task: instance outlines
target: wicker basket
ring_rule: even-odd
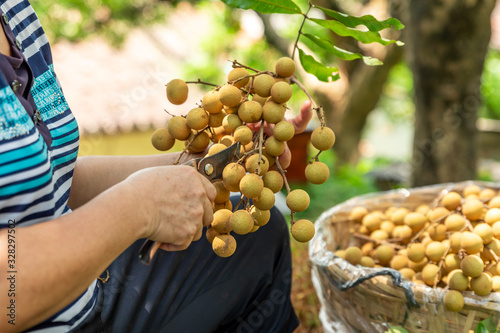
[[[485,188],[499,189],[500,185],[496,184],[476,182],[442,184],[412,189],[402,189],[356,197],[338,205],[323,213],[316,222],[316,235],[310,243],[309,250],[312,266],[312,279],[322,306],[320,316],[325,332],[386,332],[390,326],[404,327],[410,332],[429,332],[433,333],[448,332],[468,332],[475,329],[478,322],[490,317],[497,325],[500,320],[500,293],[493,293],[484,297],[477,296],[472,292],[464,292],[465,306],[460,312],[450,312],[443,307],[442,300],[445,291],[439,288],[433,288],[403,280],[398,271],[386,268],[368,268],[352,265],[334,254],[335,250],[353,245],[360,245],[360,240],[350,236],[351,224],[349,213],[353,207],[360,205],[365,206],[368,210],[385,209],[393,206],[413,209],[422,204],[436,205],[439,197],[451,190],[461,191],[467,185],[476,184]]]

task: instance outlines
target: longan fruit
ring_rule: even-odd
[[[227,148],[224,144],[218,143],[214,143],[209,149],[207,155],[211,156],[212,155],[216,154],[222,151]]]
[[[321,151],[324,151],[329,149],[332,148],[335,142],[335,135],[333,131],[329,127],[323,126],[325,127],[319,127],[314,130],[311,134],[311,144],[317,149]]]
[[[292,94],[292,89],[289,83],[288,82],[280,81],[281,82],[276,82],[271,88],[271,97],[273,101],[280,104],[285,103],[291,98]]]
[[[481,190],[479,186],[473,184],[466,186],[463,190],[463,195],[466,197],[473,194],[477,195],[479,194]]]
[[[415,210],[415,212],[418,212],[423,214],[426,215],[429,213],[430,209],[429,205],[425,204],[422,204],[418,206]]]
[[[241,180],[239,186],[241,193],[245,196],[249,198],[255,198],[259,196],[262,192],[264,185],[263,181],[260,176],[254,173],[247,173]]]
[[[387,221],[382,221],[380,224],[380,229],[385,231],[388,235],[392,235],[393,231],[395,227],[394,223],[391,221],[385,220]]]
[[[246,172],[245,168],[241,165],[233,162],[228,164],[224,169],[222,178],[224,186],[230,191],[236,192],[239,191],[239,186],[241,179],[245,176]]]
[[[428,228],[428,233],[430,238],[435,241],[441,241],[447,238],[447,234],[446,233],[447,229],[445,225],[440,223],[439,224],[435,224]]]
[[[446,249],[442,243],[438,241],[433,241],[426,247],[425,254],[429,260],[436,262],[439,262],[440,260],[443,256],[446,250]]]
[[[219,256],[220,257],[228,257],[232,255],[235,251],[237,246],[236,241],[232,235],[226,234],[222,234],[214,237],[212,244],[212,248],[215,254]]]
[[[425,257],[423,257],[425,258],[418,262],[414,262],[410,260],[408,263],[408,267],[415,271],[415,272],[419,272],[427,265],[428,261],[429,260]]]
[[[441,203],[443,206],[449,210],[454,210],[458,208],[460,206],[462,198],[460,194],[456,192],[452,191],[444,195],[442,199],[441,198]]]
[[[445,307],[448,311],[457,312],[461,310],[464,306],[465,302],[462,293],[458,291],[454,290],[450,290],[445,293],[445,294],[443,298],[443,302]]]
[[[361,249],[355,246],[349,246],[349,247],[345,249],[345,258],[343,258],[353,265],[358,265],[360,262],[363,255]]]
[[[239,126],[234,132],[234,138],[235,142],[239,142],[243,145],[246,145],[252,142],[253,134],[251,129],[246,126]]]
[[[440,280],[441,276],[440,268],[436,265],[428,262],[422,270],[422,278],[425,283],[430,286],[433,286],[435,282]]]
[[[238,115],[241,120],[246,123],[255,123],[261,120],[262,114],[262,106],[257,102],[248,100],[242,103],[241,103],[238,109]]]
[[[274,135],[267,138],[264,145],[267,153],[268,154],[272,156],[277,156],[281,155],[284,151],[286,146],[284,142],[281,141],[276,139]]]
[[[486,202],[492,199],[496,194],[497,193],[493,190],[488,188],[480,191],[478,195],[479,199],[485,202]]]
[[[229,135],[225,135],[220,139],[218,143],[225,145],[227,147],[232,146],[230,145],[234,144],[234,137]]]
[[[221,234],[229,233],[231,230],[231,226],[229,222],[229,220],[233,212],[227,209],[221,209],[214,212],[213,216],[213,220],[211,224],[211,227]]]
[[[446,272],[450,272],[456,269],[459,269],[460,267],[461,260],[459,256],[458,255],[453,253],[448,253],[450,254],[447,254],[443,262],[443,268],[444,268]]]
[[[265,74],[260,74],[254,78],[253,86],[256,94],[257,94],[263,97],[269,97],[271,94],[271,89],[274,84],[275,84],[275,80],[271,75]]]
[[[232,204],[231,200],[228,200],[223,203],[214,203],[213,206],[213,211],[215,212],[219,210],[224,209],[232,210]]]
[[[461,248],[461,244],[462,234],[461,232],[455,232],[453,233],[452,233],[449,239],[450,239],[450,252],[454,253],[458,253]]]
[[[411,213],[410,212],[407,208],[403,207],[399,207],[401,208],[396,208],[392,213],[390,218],[392,222],[396,225],[400,225],[404,224],[404,220],[407,214]]]
[[[200,153],[205,151],[208,146],[210,142],[210,140],[209,136],[207,132],[203,132],[195,133],[193,132],[188,138],[185,142],[185,145],[190,153]]]
[[[266,122],[270,123],[275,124],[283,120],[286,110],[286,109],[283,105],[283,104],[278,103],[273,100],[268,100],[263,104],[262,109],[262,117]]]
[[[305,171],[305,175],[308,182],[315,184],[322,184],[326,182],[328,180],[330,173],[328,166],[324,163],[319,161],[315,161],[312,163],[310,163],[306,166]]]
[[[402,267],[404,268],[399,269],[399,271],[404,279],[408,281],[412,281],[412,280],[416,273],[411,269],[407,267]]]
[[[363,218],[367,213],[368,215],[368,211],[365,207],[361,206],[357,206],[353,208],[350,214],[350,219],[351,219],[356,222],[360,223]]]
[[[500,208],[500,196],[496,195],[498,196],[493,197],[488,203],[490,209],[493,208]]]
[[[345,259],[345,250],[343,249],[338,249],[340,250],[336,250],[334,253],[336,256],[342,259]]]
[[[456,213],[453,213],[445,218],[444,223],[445,226],[448,231],[458,231],[462,230],[463,227],[465,227],[466,222],[464,217],[460,214]]]
[[[202,108],[197,107],[190,110],[186,116],[186,121],[188,126],[192,129],[197,130],[201,130],[207,127],[209,122],[209,117],[205,110]]]
[[[385,240],[389,238],[389,234],[385,231],[380,229],[376,230],[374,230],[370,235],[371,238],[375,240],[380,241]]]
[[[447,283],[449,287],[450,290],[464,291],[468,288],[469,284],[469,278],[459,269],[454,269],[448,274]]]
[[[254,206],[252,206],[250,210],[250,213],[252,216],[256,225],[260,226],[264,226],[265,225],[269,222],[271,213],[270,214],[270,210],[261,210]]]
[[[207,228],[207,229],[205,234],[207,239],[210,243],[213,243],[213,238],[214,240],[215,236],[220,235],[214,228],[211,227]]]
[[[496,275],[492,277],[492,291],[497,292],[499,292],[500,290],[500,276]]]
[[[203,96],[202,101],[202,106],[205,110],[211,114],[215,114],[221,112],[223,105],[220,101],[219,98],[219,92],[214,90],[208,92]]]
[[[225,114],[227,115],[223,118],[222,125],[224,129],[227,133],[232,133],[239,127],[243,125],[243,123],[237,114]]]
[[[155,148],[160,151],[166,151],[170,149],[174,146],[175,142],[175,139],[169,134],[168,130],[164,128],[161,128],[154,131],[151,137],[151,142],[154,148]]]
[[[213,114],[213,113],[209,115],[209,122],[208,126],[213,128],[217,127],[221,127],[223,125],[223,121],[224,119],[227,115],[225,112],[221,111],[221,112]]]
[[[474,221],[478,219],[482,216],[484,207],[482,202],[480,200],[476,199],[469,199],[471,200],[466,200],[466,201],[462,206],[462,212],[468,220]]]
[[[230,217],[229,221],[232,231],[238,234],[243,235],[249,233],[252,229],[254,225],[254,221],[252,215],[247,211],[242,209],[240,210],[236,210]]]
[[[277,75],[283,78],[287,78],[292,76],[295,72],[296,66],[295,67],[295,63],[292,58],[287,57],[283,57],[278,59],[275,65],[275,70]]]
[[[500,221],[495,222],[492,226],[492,228],[494,235],[496,238],[500,238]]]
[[[394,228],[393,235],[395,238],[399,238],[403,239],[400,241],[405,244],[409,242],[410,241],[413,234],[413,232],[411,228],[409,226],[405,225],[401,225]]]
[[[418,212],[409,212],[404,218],[404,224],[408,225],[412,230],[415,233],[419,231],[424,227],[427,222],[427,219],[424,214],[422,214]]]
[[[275,196],[272,190],[268,189],[269,188],[264,187],[261,192],[260,195],[254,198],[253,199],[254,206],[262,210],[269,210],[274,206],[275,202]]]
[[[489,243],[485,244],[481,257],[486,259],[486,260],[495,262],[496,261],[494,256],[493,256],[492,252],[498,257],[500,257],[500,240],[496,238],[492,238],[492,239]]]
[[[380,215],[377,214],[373,212],[367,214],[362,218],[361,223],[370,231],[374,231],[372,230],[378,229],[382,221]]]
[[[245,162],[245,168],[248,172],[253,173],[257,173],[260,164],[260,171],[259,175],[261,176],[267,173],[267,172],[269,168],[269,163],[268,159],[264,156],[259,156],[259,153],[255,153],[247,158]]]
[[[216,195],[214,201],[216,203],[223,203],[229,200],[230,195],[230,191],[225,188],[223,182],[220,180],[213,182],[213,184],[216,190]]]
[[[172,104],[179,105],[184,103],[187,99],[189,90],[187,85],[186,82],[180,79],[172,79],[166,86],[166,92],[167,98]]]
[[[484,219],[484,221],[490,225],[492,225],[496,222],[500,220],[500,208],[496,208],[496,207],[494,208],[490,208],[486,213]]]
[[[301,212],[308,208],[308,207],[310,203],[310,199],[309,194],[305,191],[301,189],[297,189],[290,191],[286,198],[286,204],[291,211],[296,212]]]
[[[256,94],[254,94],[251,99],[252,100],[258,102],[262,106],[266,105],[265,104],[269,99],[269,97],[263,97]]]
[[[292,224],[291,229],[291,233],[294,239],[299,242],[307,242],[313,238],[315,233],[315,231],[314,224],[310,221],[305,219],[301,219],[301,220],[296,221]]]
[[[359,264],[364,267],[368,267],[371,268],[375,267],[375,263],[373,259],[374,258],[372,258],[368,256],[362,256]]]
[[[488,274],[484,272],[483,272],[478,276],[470,279],[470,288],[476,295],[481,296],[485,296],[491,293],[491,292],[493,288],[493,282],[492,277]]]
[[[471,232],[466,231],[462,233],[461,243],[461,247],[466,253],[471,254],[475,254],[481,252],[483,249],[483,243],[482,238],[478,235]]]
[[[424,259],[425,255],[425,251],[426,249],[424,245],[420,243],[411,243],[408,248],[407,255],[410,260],[414,262],[419,262]]]
[[[237,105],[241,102],[242,97],[241,92],[242,91],[235,86],[230,84],[224,84],[219,90],[219,100],[224,106],[233,107]]]
[[[274,170],[273,170],[266,172],[262,177],[262,178],[264,182],[264,186],[270,189],[275,193],[279,192],[282,188],[284,184],[284,180],[282,175],[278,171]]]
[[[240,67],[236,67],[231,70],[228,74],[228,75],[227,79],[229,83],[232,83],[235,87],[240,88],[245,87],[249,82],[250,77],[245,77],[249,75],[249,73],[247,69]]]
[[[407,267],[408,263],[408,258],[407,256],[398,254],[399,255],[395,255],[391,260],[389,264],[392,269],[399,270],[403,268]]]
[[[375,250],[374,257],[374,259],[378,260],[379,264],[384,266],[388,264],[389,264],[395,253],[394,248],[388,245],[383,244],[378,246]]]
[[[473,278],[479,276],[484,270],[484,263],[482,259],[478,256],[476,255],[469,255],[462,259],[460,266],[460,268],[465,275]]]
[[[493,239],[494,233],[492,228],[489,224],[485,223],[479,223],[474,227],[473,232],[474,233],[480,236],[483,242],[483,244],[487,244],[488,243]]]
[[[167,127],[168,133],[169,131],[170,136],[178,140],[186,140],[189,136],[191,133],[191,129],[187,124],[186,118],[185,118],[181,116],[174,116],[168,120]]]
[[[295,128],[289,121],[283,120],[277,123],[274,128],[273,133],[274,136],[277,140],[282,141],[288,141],[292,139],[294,137],[295,133]]]
[[[450,211],[444,207],[437,207],[429,211],[427,217],[430,222],[434,222],[439,221],[443,219],[448,215],[450,214]]]

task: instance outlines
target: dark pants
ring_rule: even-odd
[[[158,251],[149,266],[142,265],[137,257],[138,251],[144,240],[138,241],[116,259],[109,268],[110,279],[105,283],[100,282],[97,308],[75,332],[170,332],[174,333],[229,332],[245,333],[254,332],[266,333],[277,332],[292,332],[299,324],[290,301],[291,277],[291,258],[288,229],[283,216],[273,207],[270,222],[253,233],[241,236],[234,235],[237,242],[236,252],[230,258],[221,258],[214,254],[209,243],[204,236],[184,251],[174,252]]]

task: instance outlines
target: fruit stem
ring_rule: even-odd
[[[300,27],[298,31],[297,37],[295,43],[294,42],[294,47],[292,52],[291,59],[294,60],[294,57],[297,49],[300,36],[302,34],[302,30],[304,26],[306,19],[308,19],[308,16],[307,16],[312,7],[312,3],[309,2],[309,7],[305,14],[303,14],[304,17]]]
[[[390,246],[395,248],[396,249],[404,249],[404,247],[400,245],[396,244],[393,243],[387,240],[378,240],[368,236],[360,233],[355,232],[351,234],[353,235],[353,237],[357,238],[371,242],[373,242],[377,244],[381,244]],[[394,239],[392,240],[396,242],[402,240],[398,238],[399,239]]]
[[[258,147],[259,153],[259,158],[258,163],[257,174],[259,174],[259,176],[261,172],[262,154],[262,147],[264,139],[263,133],[264,131],[264,119],[263,121],[262,119],[261,124],[259,131]]]
[[[211,86],[218,87],[218,85],[202,81],[201,80],[201,79],[196,80],[198,81],[187,81],[184,83],[189,84],[202,84]]]
[[[312,107],[315,109],[317,108],[316,104],[312,96],[305,86],[294,76],[293,75],[290,79],[290,82],[293,83],[297,84],[297,85],[306,95],[311,102]]]
[[[450,248],[447,248],[445,252],[441,258],[439,263],[438,266],[438,272],[440,272],[442,268],[444,262],[444,258],[446,257],[449,252]],[[435,276],[433,288],[437,288],[436,287],[439,281],[439,273]]]

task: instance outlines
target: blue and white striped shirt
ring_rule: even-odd
[[[0,72],[0,228],[6,228],[9,220],[15,220],[17,226],[22,227],[55,219],[71,211],[67,205],[76,157],[78,152],[79,138],[78,126],[70,110],[54,72],[50,48],[47,38],[33,9],[27,0],[0,0],[0,7],[7,17],[8,23],[16,38],[22,44],[22,53],[33,71],[34,81],[31,91],[36,106],[49,130],[52,138],[52,143],[49,148],[27,112],[17,98],[4,76]],[[97,286],[95,281],[80,297],[57,314],[34,329],[37,332],[66,332],[80,323],[90,312],[95,305]]]

